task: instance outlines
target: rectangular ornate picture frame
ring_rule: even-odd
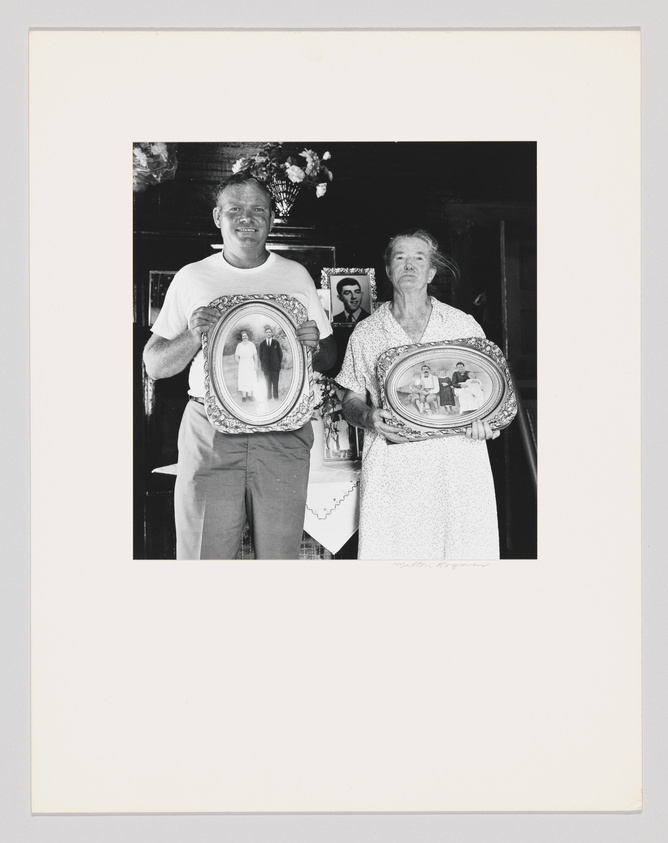
[[[376,291],[375,272],[374,268],[341,268],[327,267],[322,269],[321,278],[321,289],[330,291],[325,303],[331,324],[353,327],[358,322],[369,316],[373,311],[377,295]]]
[[[492,341],[479,337],[470,337],[448,342],[405,345],[389,349],[380,356],[377,363],[377,373],[381,387],[382,405],[393,413],[394,422],[411,441],[449,435],[463,434],[475,419],[488,422],[493,429],[501,429],[510,424],[517,411],[516,398],[508,366],[499,348]]]
[[[356,461],[361,459],[363,435],[361,430],[349,424],[343,417],[341,400],[344,390],[336,384],[334,380],[324,375],[318,375],[316,379],[316,394],[320,400],[318,409],[323,422],[323,459],[325,463],[338,463],[348,461]]]
[[[361,438],[361,431],[357,428],[348,424],[349,423],[343,417],[340,408],[323,416],[324,428],[324,463],[336,463],[360,460],[362,447]]]
[[[306,308],[292,296],[266,294],[261,296],[222,296],[210,304],[220,309],[222,316],[210,332],[202,336],[205,376],[205,409],[210,422],[216,429],[226,433],[242,433],[296,430],[310,420],[314,406],[313,377],[310,352],[297,340],[296,329],[307,317]]]

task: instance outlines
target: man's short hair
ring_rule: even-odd
[[[358,286],[361,291],[361,286],[360,282],[356,279],[351,277],[346,277],[337,282],[336,288],[337,290],[337,295],[341,297],[343,287],[353,285]]]
[[[274,205],[273,198],[266,185],[253,176],[242,172],[238,172],[223,180],[215,187],[213,194],[215,207],[219,204],[221,195],[227,187],[238,186],[249,184],[253,184],[257,185],[269,200],[271,210],[274,211]]]

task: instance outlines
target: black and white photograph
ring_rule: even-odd
[[[355,324],[371,315],[376,294],[375,277],[375,270],[371,268],[323,268],[321,284],[323,289],[329,289],[330,293],[329,302],[329,313],[332,324],[341,325],[347,325],[352,328]]]
[[[494,429],[506,428],[516,416],[517,405],[508,367],[498,347],[488,340],[474,338],[464,342],[421,344],[390,349],[379,357],[378,369],[383,405],[388,407],[402,426],[404,436],[410,431],[412,439],[426,431],[431,435],[464,434],[474,419],[485,420]]]
[[[38,832],[53,824],[99,826],[110,817],[160,838],[159,813],[169,813],[175,839],[250,824],[266,838],[265,818],[299,819],[306,839],[315,813],[328,816],[332,838],[347,838],[350,821],[396,824],[419,838],[421,821],[481,821],[476,838],[496,835],[497,819],[526,810],[525,832],[542,811],[566,834],[574,811],[615,836],[614,811],[630,829],[643,807],[640,491],[640,33],[626,30],[515,31],[30,31],[30,228],[31,558],[15,602],[30,600],[31,695],[20,694],[19,742],[30,746],[13,793]],[[289,431],[256,424],[256,395],[283,392],[259,366],[259,347],[289,332],[274,315],[235,321],[220,300],[238,296],[294,298],[307,313],[291,330],[310,367],[303,423]],[[410,406],[412,425],[462,424],[463,432],[412,440],[389,404],[383,354],[409,345],[416,355],[397,385],[439,380],[439,408]],[[373,268],[378,292],[369,315],[352,327],[330,320],[331,288],[321,286],[326,268]],[[468,352],[452,354],[447,343],[494,342],[508,367],[517,413],[505,428],[471,407],[494,394],[494,376]],[[557,383],[622,342],[620,360],[568,385],[575,422],[569,423]],[[621,377],[630,393],[623,431],[606,428]],[[208,350],[219,333],[222,396],[213,395]],[[70,330],[53,314],[87,314],[95,301],[95,324]],[[332,387],[337,400],[326,407],[318,382]],[[541,411],[540,473],[535,459]]]
[[[356,427],[349,425],[343,415],[342,406],[343,391],[332,378],[321,375],[317,378],[315,385],[316,393],[316,407],[318,414],[322,421],[323,463],[339,463],[349,461],[357,461],[361,458],[363,439],[363,431]]]
[[[286,311],[276,302],[237,296],[232,300],[236,303],[221,317],[204,341],[207,360],[205,368],[205,392],[209,404],[212,400],[243,425],[226,424],[222,428],[227,433],[272,429],[292,412],[304,393],[310,394],[308,362],[295,336],[295,327]],[[305,411],[306,415],[299,416],[295,427],[303,425],[309,418],[311,412]],[[295,301],[289,302],[297,311],[301,310],[301,305]],[[216,426],[216,416],[211,414],[210,419]]]
[[[387,530],[370,489],[395,487],[398,466],[379,461],[381,443],[412,442],[411,447],[440,449],[425,459],[444,483],[472,490],[479,469],[459,463],[446,452],[452,443],[417,442],[426,429],[430,439],[452,439],[453,431],[474,441],[476,459],[486,465],[485,493],[494,516],[493,540],[467,552],[521,558],[536,557],[537,360],[536,355],[536,144],[532,142],[454,142],[432,143],[320,142],[175,143],[167,140],[133,143],[135,355],[135,558],[183,558],[182,553],[207,553],[209,558],[262,558],[262,525],[276,513],[248,504],[237,549],[209,544],[205,533],[192,545],[179,537],[191,534],[192,495],[247,495],[228,484],[228,456],[201,457],[201,467],[188,456],[201,422],[226,436],[245,436],[272,453],[266,468],[295,501],[286,523],[286,549],[274,543],[270,552],[325,560],[332,555],[303,529],[309,490],[318,479],[308,470],[321,463],[347,466],[359,512],[358,531],[336,553],[336,558],[364,558],[360,539]],[[414,358],[388,392],[389,406],[385,408],[376,363],[390,347],[447,341],[484,336],[501,348],[512,372],[517,415],[513,424],[488,424],[499,392],[489,370],[468,356],[432,355]],[[247,309],[222,319],[213,302],[225,296],[289,295],[304,307],[305,319],[293,334],[281,321]],[[291,409],[308,400],[308,379],[294,364],[303,355],[339,389],[339,406],[290,418]],[[396,486],[404,491],[389,506],[400,513],[430,497],[431,481],[425,476]],[[413,554],[447,558],[459,546],[450,539],[441,547],[412,545]],[[433,515],[455,533],[461,529],[461,516],[446,510]],[[169,350],[184,331],[188,347],[175,366]],[[279,468],[270,434],[285,438],[287,447]],[[400,541],[383,548],[389,560],[402,553]]]

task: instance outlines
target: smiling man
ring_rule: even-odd
[[[298,558],[302,534],[309,468],[310,447],[314,438],[310,423],[295,431],[242,434],[227,434],[216,431],[209,422],[204,407],[204,373],[201,337],[217,323],[221,313],[209,303],[223,295],[287,294],[304,304],[309,318],[295,331],[299,341],[313,351],[313,367],[320,372],[332,367],[337,353],[329,324],[312,279],[304,267],[268,251],[265,244],[274,220],[271,198],[265,186],[253,178],[237,173],[217,188],[213,218],[223,237],[223,251],[186,266],[175,275],[144,351],[146,374],[155,379],[170,377],[189,367],[189,398],[179,430],[179,456],[175,496],[177,559],[232,559],[238,556],[244,524],[249,522],[256,558]]]

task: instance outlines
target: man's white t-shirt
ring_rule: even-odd
[[[300,264],[272,253],[262,265],[248,269],[242,269],[231,266],[220,251],[200,261],[187,265],[177,272],[168,288],[163,306],[152,328],[154,333],[166,339],[173,339],[187,330],[189,319],[195,309],[208,305],[217,298],[224,295],[244,295],[283,294],[292,296],[306,307],[308,318],[316,322],[322,339],[332,334],[332,330],[317,293],[315,285],[307,270]],[[189,375],[189,394],[198,397],[205,397],[203,354],[201,348],[191,363]]]

